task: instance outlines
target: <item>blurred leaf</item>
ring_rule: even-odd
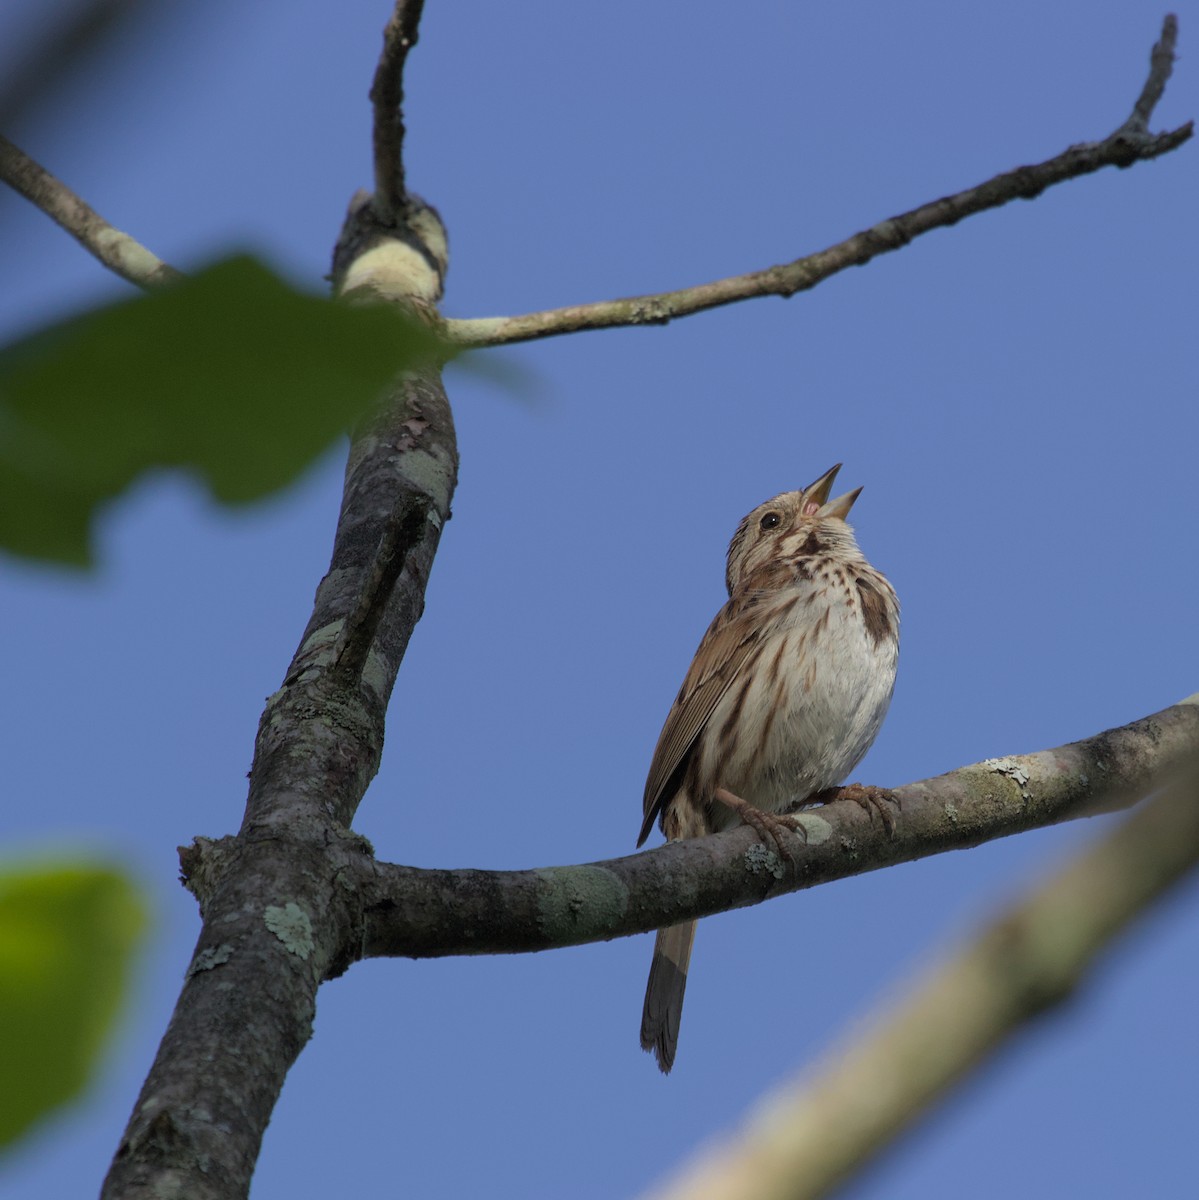
[[[131,882],[117,871],[85,866],[63,866],[0,870],[0,1147],[6,1146],[48,1112],[79,1094],[91,1075],[127,990],[133,950],[146,924],[143,903]]]
[[[90,533],[99,505],[124,491],[142,472],[159,467],[180,467],[198,473],[218,500],[232,504],[256,500],[289,484],[375,401],[396,373],[438,353],[441,345],[431,330],[391,307],[355,307],[297,292],[252,258],[236,257],[219,263],[170,288],[73,318],[0,350],[0,546],[24,555],[85,565],[90,562]]]

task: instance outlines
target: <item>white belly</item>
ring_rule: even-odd
[[[896,674],[898,646],[895,636],[876,640],[866,628],[859,606],[846,603],[839,588],[832,591],[828,604],[796,606],[794,621],[767,641],[752,672],[755,679],[741,707],[741,736],[722,746],[718,737],[705,737],[697,747],[719,785],[766,811],[782,811],[844,780],[874,741],[889,706]],[[736,701],[737,687],[733,685],[718,704],[707,725],[708,731],[722,729]],[[712,829],[734,824],[736,817],[718,804],[708,811]],[[772,675],[768,667],[777,657],[781,640],[784,644],[779,670]]]

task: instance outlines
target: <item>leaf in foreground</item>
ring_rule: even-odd
[[[298,292],[250,257],[225,260],[171,287],[72,318],[0,350],[0,546],[22,555],[83,565],[91,562],[91,533],[97,510],[149,470],[174,467],[193,472],[223,504],[247,503],[288,486],[376,400],[397,372],[438,356],[442,346],[430,329],[391,308],[350,306]]]
[[[134,886],[118,871],[88,866],[64,866],[0,870],[0,1147],[6,1147],[44,1115],[78,1095],[92,1075],[127,990],[133,953],[145,926],[144,906]]]

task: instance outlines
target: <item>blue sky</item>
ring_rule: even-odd
[[[899,680],[890,716],[856,779],[897,785],[990,756],[1050,747],[1161,709],[1199,689],[1194,633],[1196,405],[1194,208],[1199,152],[1193,144],[1158,162],[1089,177],[932,235],[791,301],[761,300],[654,329],[583,334],[494,354],[519,380],[515,393],[456,370],[449,377],[462,450],[461,485],[390,713],[388,752],[356,823],[384,858],[420,865],[510,867],[587,861],[633,850],[645,771],[665,712],[722,593],[724,544],[746,510],[842,461],[861,545],[894,582],[904,607]],[[961,4],[466,3],[430,1],[407,81],[409,182],[444,214],[453,254],[445,312],[478,317],[674,287],[791,259],[917,204],[1110,132],[1132,108],[1163,13],[1138,2]],[[362,964],[321,991],[316,1028],[269,1127],[253,1193],[258,1200],[337,1193],[605,1197],[636,1195],[944,946],[1101,829],[1093,820],[847,881],[701,924],[675,1074],[664,1080],[636,1042],[650,937],[535,956]],[[328,557],[340,489],[340,450],[286,495],[253,510],[222,512],[184,478],[153,478],[113,506],[99,532],[103,566],[90,577],[0,559],[0,603],[8,632],[0,713],[8,799],[0,811],[5,854],[81,849],[128,864],[152,895],[157,925],[119,1041],[96,1088],[5,1165],[0,1188],[24,1198],[88,1193],[98,1185],[167,1019],[199,927],[193,902],[177,885],[176,845],[237,828],[260,704],[282,679]],[[346,201],[370,180],[368,91],[386,2],[149,5],[139,22],[10,135],[118,225],[184,269],[235,248],[258,248],[295,279],[319,289]],[[859,1200],[952,1196],[1184,1194],[1192,1184],[1199,986],[1199,886],[1192,881],[1135,928],[1071,1005],[1026,1035],[847,1193]],[[127,290],[30,205],[0,198],[0,337]],[[1180,62],[1154,127],[1199,116],[1199,6],[1180,5]],[[14,0],[0,17],[0,70],[9,69],[42,5]]]

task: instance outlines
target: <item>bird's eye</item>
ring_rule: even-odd
[[[765,514],[760,521],[760,528],[763,530],[768,530],[776,527],[780,524],[781,518],[778,512],[771,511]]]

